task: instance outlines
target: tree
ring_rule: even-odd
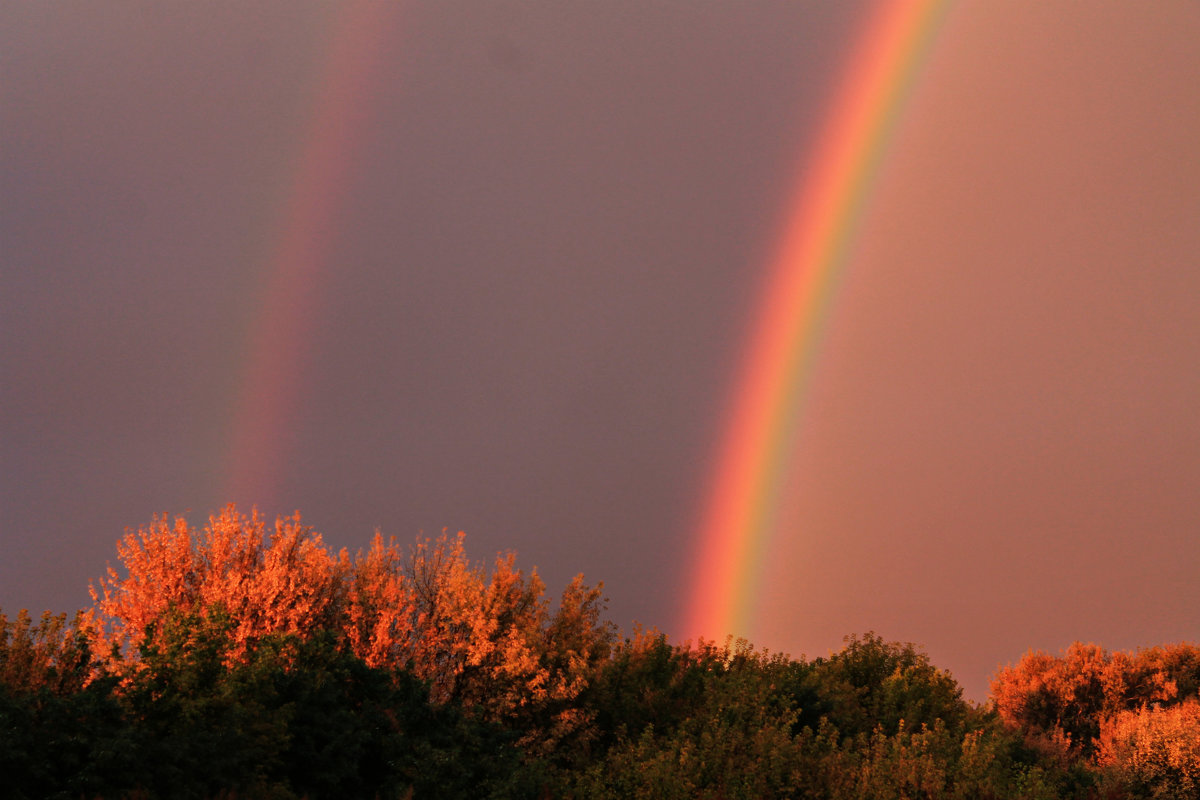
[[[1120,790],[1135,798],[1190,799],[1200,795],[1200,703],[1189,697],[1185,702],[1166,707],[1149,707],[1121,712],[1103,722],[1096,750],[1096,761],[1104,770],[1110,781]]]
[[[150,625],[172,612],[205,614],[219,606],[232,622],[230,658],[238,658],[257,638],[278,633],[303,634],[310,630],[339,628],[349,566],[344,552],[336,559],[326,551],[320,535],[301,523],[299,516],[278,520],[268,538],[265,523],[255,510],[248,519],[230,504],[200,532],[194,531],[181,516],[170,525],[165,515],[155,518],[148,528],[126,532],[116,547],[128,574],[123,579],[112,566],[92,591],[100,615],[102,638],[133,658],[136,644]]]
[[[601,587],[588,587],[578,575],[564,591],[557,610],[551,614],[543,583],[535,570],[527,576],[515,567],[515,554],[498,555],[490,574],[467,561],[461,533],[451,540],[444,533],[438,540],[417,542],[405,571],[412,598],[410,635],[405,666],[430,683],[434,702],[454,701],[481,715],[483,719],[500,722],[521,733],[521,743],[531,754],[548,755],[568,739],[579,740],[588,724],[588,716],[579,711],[576,700],[590,680],[594,669],[607,654],[612,637],[611,626],[601,620],[604,604]]]
[[[708,642],[672,648],[660,634],[637,637],[620,650],[602,678],[601,696],[613,715],[604,720],[615,742],[589,767],[574,774],[573,796],[596,798],[734,798],[757,799],[789,796],[805,765],[800,743],[791,733],[797,715],[785,697],[778,692],[778,680],[790,663],[787,657],[756,651],[743,640],[720,647]]]
[[[1041,652],[1029,652],[1016,665],[1000,669],[991,686],[993,703],[1001,718],[1009,725],[1023,732],[1029,741],[1043,751],[1069,761],[1091,755],[1103,720],[1125,711],[1138,709],[1149,703],[1171,702],[1177,695],[1177,686],[1160,667],[1155,658],[1136,658],[1121,652],[1111,653],[1096,645],[1076,642],[1058,657]]]
[[[116,680],[104,674],[92,654],[87,614],[77,614],[70,623],[65,615],[44,614],[36,624],[23,609],[13,621],[0,613],[0,769],[7,797],[22,798],[115,796],[128,787],[125,781],[131,766],[127,736],[128,726],[114,692]]]
[[[803,711],[802,722],[812,726],[820,716],[827,716],[844,736],[871,734],[880,726],[887,736],[895,734],[903,723],[911,732],[940,719],[950,731],[960,734],[968,709],[960,688],[950,674],[934,666],[926,654],[910,643],[886,642],[876,634],[869,632],[862,636],[847,636],[842,650],[827,657],[814,660],[809,671],[795,688]]]
[[[170,796],[200,800],[228,791],[267,797],[282,787],[274,779],[281,767],[281,750],[287,743],[286,717],[279,713],[277,699],[262,691],[246,691],[247,661],[230,659],[237,622],[219,606],[197,611],[172,610],[147,624],[138,643],[137,669],[126,674],[120,699],[132,724],[132,750],[137,763],[131,774],[138,790],[154,796]]]
[[[92,633],[89,617],[80,611],[69,624],[66,614],[54,615],[46,611],[35,624],[26,609],[22,609],[15,620],[10,620],[0,612],[0,684],[12,692],[33,692],[45,690],[57,695],[67,695],[81,690],[92,678],[93,664],[91,641]]]
[[[353,651],[369,665],[375,667],[407,663],[410,658],[417,620],[413,587],[405,572],[407,562],[393,537],[385,543],[381,534],[377,532],[367,553],[359,552],[351,567],[346,595],[346,611],[345,630]]]
[[[125,575],[111,567],[93,590],[99,640],[127,681],[135,682],[150,664],[183,623],[225,639],[218,651],[226,669],[236,672],[278,637],[291,637],[301,644],[316,636],[333,637],[333,646],[390,675],[398,685],[412,678],[428,684],[428,703],[457,707],[480,724],[499,725],[513,733],[530,759],[587,747],[592,716],[581,710],[578,699],[607,655],[613,637],[611,625],[601,619],[605,601],[600,587],[588,587],[579,575],[565,589],[557,608],[552,611],[538,572],[518,570],[513,553],[498,555],[490,571],[467,560],[463,534],[418,540],[407,553],[378,533],[365,553],[330,555],[319,534],[301,524],[299,516],[277,520],[272,534],[256,511],[247,518],[230,505],[198,531],[181,518],[155,517],[149,527],[127,533],[117,544]],[[216,667],[199,656],[207,651],[196,642],[188,644],[194,680]],[[278,658],[298,658],[304,648],[279,650]]]
[[[636,739],[651,725],[660,735],[672,732],[703,706],[708,673],[721,667],[722,650],[702,641],[697,647],[671,645],[664,633],[635,626],[632,636],[615,645],[581,699],[595,720],[598,749],[606,749],[622,738]]]

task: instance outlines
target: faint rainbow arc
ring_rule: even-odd
[[[279,477],[288,458],[287,429],[294,421],[302,391],[303,361],[311,342],[311,326],[323,273],[328,269],[338,215],[347,195],[354,152],[364,133],[365,119],[390,17],[400,4],[394,0],[358,0],[333,7],[335,30],[316,85],[298,157],[262,263],[261,305],[250,324],[242,366],[237,380],[235,405],[228,443],[222,502],[243,497],[268,508],[276,503]]]
[[[700,535],[681,627],[684,636],[718,637],[749,634],[753,584],[769,544],[771,525],[823,326],[876,170],[904,101],[949,6],[949,0],[880,0],[870,15],[849,57],[842,82],[802,177],[771,260],[759,309],[735,386],[731,412],[724,431],[700,524]]]

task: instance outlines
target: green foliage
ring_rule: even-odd
[[[792,780],[801,755],[791,733],[796,717],[786,701],[781,702],[774,681],[788,662],[782,657],[756,652],[743,642],[722,648],[702,642],[697,648],[671,648],[657,635],[641,645],[627,646],[606,677],[605,696],[610,702],[609,733],[617,739],[604,758],[578,776],[570,792],[582,798],[759,798],[782,796]],[[643,712],[637,710],[638,697],[647,701]]]
[[[217,608],[201,616],[193,613],[171,616],[161,628],[150,628],[142,645],[140,665],[123,694],[131,715],[138,722],[139,788],[154,796],[211,797],[227,791],[258,797],[401,797],[411,790],[414,797],[507,797],[519,783],[520,754],[513,734],[463,713],[455,704],[431,704],[428,684],[407,673],[371,667],[348,650],[333,632],[317,632],[309,636],[279,635],[263,638],[240,659],[229,660],[231,620]]]
[[[815,659],[792,690],[803,711],[800,721],[811,726],[822,717],[830,717],[844,736],[871,734],[880,726],[887,735],[895,735],[904,724],[910,731],[940,721],[950,731],[960,734],[970,706],[962,699],[961,689],[950,675],[932,665],[927,656],[911,643],[888,643],[871,632],[860,637],[847,636],[843,650],[828,657]]]
[[[914,645],[890,643],[869,634],[850,638],[842,651],[809,663],[753,650],[744,641],[724,646],[671,647],[662,636],[644,636],[618,649],[589,696],[597,703],[609,749],[591,765],[569,777],[562,794],[582,798],[826,798],[830,800],[924,798],[1047,798],[1081,796],[1078,782],[1054,764],[1045,764],[990,712],[970,706],[949,674],[936,669]]]
[[[7,796],[15,798],[66,798],[116,792],[131,765],[128,755],[128,730],[114,691],[116,680],[102,674],[92,657],[86,618],[79,614],[69,624],[65,615],[46,614],[35,624],[23,609],[12,622],[0,613],[0,771]]]
[[[661,732],[670,732],[688,718],[703,701],[705,676],[714,665],[712,653],[700,653],[671,646],[663,634],[643,632],[639,629],[632,640],[626,640],[614,649],[613,654],[586,691],[582,700],[595,715],[599,748],[607,748],[623,737],[637,739],[649,725]]]
[[[0,615],[0,769],[6,798],[135,797],[210,798],[222,797],[534,798],[546,780],[535,762],[523,758],[516,733],[473,715],[456,704],[431,703],[428,683],[407,672],[367,666],[333,631],[315,631],[306,637],[282,634],[261,638],[238,658],[231,658],[233,621],[221,607],[197,611],[172,611],[147,628],[138,646],[139,658],[121,676],[104,674],[91,660],[84,629],[49,615],[36,624],[23,614],[11,623]]]
[[[139,648],[141,661],[127,679],[121,696],[134,726],[139,767],[136,773],[137,787],[153,795],[203,799],[225,791],[271,796],[271,777],[279,768],[279,747],[288,737],[286,714],[268,684],[260,679],[258,664],[226,666],[233,624],[228,615],[218,611],[204,616],[194,612],[172,614],[148,627]]]

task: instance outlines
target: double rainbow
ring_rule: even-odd
[[[682,633],[717,638],[729,633],[745,634],[753,609],[753,592],[772,534],[772,521],[825,319],[876,169],[902,106],[950,0],[878,0],[847,62],[845,76],[798,187],[771,263],[733,400],[702,520]],[[338,7],[335,35],[315,93],[303,143],[264,266],[263,307],[251,326],[229,444],[224,499],[250,498],[270,508],[276,504],[281,464],[288,459],[287,439],[302,387],[301,365],[310,341],[308,328],[334,241],[334,229],[352,177],[351,159],[361,136],[384,38],[398,4],[393,0],[364,0]]]
[[[680,633],[718,639],[730,634],[748,636],[759,575],[773,535],[773,522],[806,392],[816,363],[822,330],[875,175],[905,100],[949,5],[948,0],[880,0],[871,12],[848,59],[844,77],[798,186],[773,258],[740,373],[701,522],[699,544]]]

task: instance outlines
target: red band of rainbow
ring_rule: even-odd
[[[265,282],[261,292],[264,302],[251,323],[230,441],[224,490],[225,500],[243,499],[272,509],[279,500],[279,482],[288,458],[287,435],[293,428],[303,386],[301,367],[311,343],[309,331],[323,271],[327,270],[339,210],[343,205],[351,176],[351,161],[365,129],[364,122],[390,17],[398,6],[397,0],[360,0],[335,7],[335,31],[315,92],[302,145],[265,263]]]

